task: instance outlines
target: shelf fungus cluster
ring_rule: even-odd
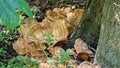
[[[80,62],[78,61],[76,62],[77,64],[76,65],[74,61],[72,65],[71,64],[72,68],[101,68],[100,64],[96,61],[92,61],[94,60],[90,57],[93,57],[94,53],[92,51],[84,41],[79,38],[78,37],[75,41],[74,48],[70,49],[67,49],[67,52],[69,52],[71,57],[75,59],[73,60],[78,59],[76,60],[80,60],[84,61],[79,63],[81,64],[77,63],[77,62]],[[59,63],[57,67],[54,65],[54,62],[56,61],[52,60],[51,59],[52,63],[51,64],[43,63],[39,65],[39,68],[67,68],[66,66],[60,64]],[[51,49],[52,54],[55,53],[57,53],[53,55],[58,56],[60,55],[56,52],[61,51],[62,53],[63,50],[61,48],[57,47],[53,47],[52,51]]]
[[[73,65],[73,67],[71,68],[101,68],[101,66],[99,64],[95,63],[92,64],[92,63],[85,61],[81,63],[81,64],[77,66],[78,65]],[[68,68],[60,64],[56,67],[57,66],[45,63],[41,63],[39,67],[40,68]]]
[[[21,25],[19,29],[20,36],[16,42],[14,44],[14,46],[13,46],[17,53],[22,54],[22,55],[25,54],[29,57],[37,59],[44,61],[46,60],[46,57],[45,50],[49,50],[54,53],[50,53],[53,54],[57,53],[52,51],[54,51],[55,51],[54,49],[52,50],[51,49],[53,48],[51,47],[55,48],[55,46],[60,47],[61,47],[62,44],[63,43],[65,43],[67,39],[69,32],[74,30],[75,27],[80,20],[82,15],[84,11],[85,10],[80,9],[64,8],[56,8],[52,10],[48,10],[46,13],[46,17],[45,17],[42,22],[38,22],[34,19],[27,18],[24,20],[24,24]],[[53,41],[51,41],[52,43],[46,45],[47,42],[51,42],[50,41],[51,40]],[[45,33],[46,37],[42,35],[44,35]],[[48,36],[48,38],[52,38],[51,39],[47,39]],[[57,50],[62,50],[61,48]],[[54,36],[49,36],[49,35],[53,35]],[[62,42],[62,43],[58,43],[61,42]],[[48,33],[47,35],[46,33]],[[46,42],[46,38],[47,40]]]

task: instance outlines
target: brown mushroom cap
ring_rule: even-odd
[[[85,42],[79,38],[75,40],[74,48],[75,48],[77,54],[83,52],[90,54],[92,54],[94,53],[90,50]]]
[[[89,62],[86,61],[82,62],[79,66],[79,68],[100,68],[102,67],[98,64],[93,64]]]

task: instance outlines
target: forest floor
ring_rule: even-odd
[[[43,20],[46,14],[46,11],[50,9],[59,8],[67,7],[76,6],[76,8],[84,9],[87,2],[87,0],[27,0],[27,1],[31,7],[35,6],[40,10],[36,15],[36,19],[40,22]]]
[[[57,7],[58,8],[68,7],[72,6],[76,6],[76,8],[84,9],[87,2],[87,0],[25,0],[29,3],[30,7],[37,7],[39,10],[39,12],[37,12],[35,18],[36,18],[38,22],[40,22],[44,19],[46,15],[46,11],[50,9],[53,9]],[[13,44],[17,39],[19,36],[18,32],[14,32],[13,34],[12,32],[8,35],[11,35],[9,37],[13,39],[11,39],[3,40],[5,41],[0,43],[0,48],[2,48],[8,52],[4,55],[2,56],[0,56],[0,61],[6,64],[7,64],[8,60],[12,58],[13,57],[17,56],[18,54],[17,53],[13,48]],[[1,26],[3,28],[0,28],[1,31],[1,29],[5,29],[5,28]],[[13,35],[14,37],[15,38],[12,37]]]

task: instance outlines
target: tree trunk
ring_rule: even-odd
[[[84,14],[80,22],[73,33],[72,34],[68,42],[68,44],[63,48],[69,48],[73,47],[74,41],[76,38],[80,38],[86,42],[86,43],[92,47],[96,48],[96,46],[98,42],[100,27],[100,25],[101,21],[100,23],[101,17],[101,10],[103,5],[102,5],[104,0],[103,1],[101,0],[89,0],[88,4],[86,5],[88,6],[85,10]]]
[[[76,38],[80,38],[82,39],[88,44],[93,47],[97,47],[93,45],[95,44],[96,46],[98,42],[98,45],[95,58],[96,61],[101,64],[102,68],[119,68],[120,64],[120,0],[90,0],[90,2],[88,4],[88,8],[86,9],[81,21],[80,22],[73,33],[70,38],[69,43],[66,47],[72,47],[74,43],[74,41]],[[99,39],[99,43],[98,41]]]
[[[98,45],[98,47],[96,55],[96,59],[100,64],[101,62],[102,68],[120,68],[120,0],[105,0],[104,5],[102,11],[102,17],[101,22],[102,22],[101,24],[100,37]]]

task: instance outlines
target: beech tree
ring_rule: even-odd
[[[67,48],[73,47],[74,41],[76,38],[80,38],[85,41],[89,46],[90,44],[90,47],[92,47],[96,48],[97,46],[97,49],[95,57],[95,61],[96,61],[101,64],[102,68],[119,68],[120,64],[120,0],[89,0],[89,1],[86,7],[85,12],[81,20],[77,26],[75,30],[70,37],[70,38],[67,45],[64,47]]]

